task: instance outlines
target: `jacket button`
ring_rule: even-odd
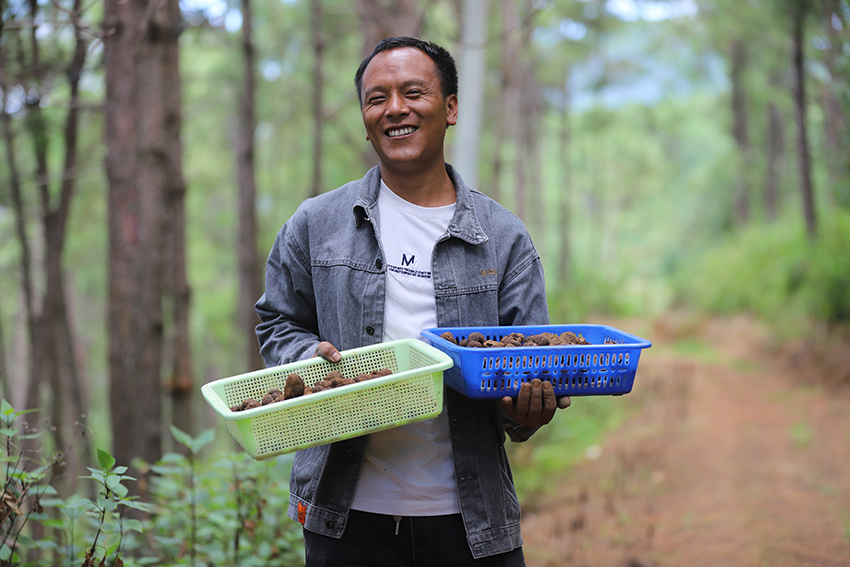
[[[375,331],[374,327],[370,325],[368,326],[367,326],[365,330],[368,335],[374,335]]]
[[[327,520],[325,526],[329,529],[333,529],[335,524],[334,523],[332,520]]]
[[[346,459],[350,461],[354,459],[354,455],[353,451],[348,451],[346,454]]]
[[[378,269],[381,269],[383,265],[383,263],[381,259],[380,258],[376,260],[375,264]]]

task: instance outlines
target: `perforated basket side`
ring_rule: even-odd
[[[447,385],[471,398],[492,398],[516,395],[523,384],[536,378],[551,381],[557,395],[618,395],[631,392],[641,350],[650,346],[649,342],[609,326],[597,325],[551,325],[546,326],[485,327],[481,328],[442,328],[423,330],[422,335],[432,345],[446,353],[453,361],[453,367],[444,372]],[[568,331],[583,335],[592,345],[576,346],[469,348],[458,346],[439,337],[446,330],[459,339],[467,338],[472,331],[481,332],[488,339],[497,341],[514,332],[521,332],[527,336],[544,332],[560,333]]]
[[[438,350],[418,340],[401,340],[345,351],[339,364],[317,358],[219,380],[206,385],[202,389],[207,400],[226,421],[228,430],[237,442],[254,458],[262,459],[299,449],[352,437],[436,416],[442,411],[443,389],[442,371],[452,364],[450,359]],[[241,412],[234,412],[228,409],[249,397],[260,400],[270,388],[282,388],[287,376],[297,372],[308,386],[325,378],[330,371],[339,369],[347,378],[385,368],[391,371],[391,375]]]
[[[418,374],[349,392],[332,392],[327,396],[290,408],[262,415],[252,419],[253,433],[256,443],[257,457],[265,457],[315,445],[337,441],[397,426],[438,415],[442,408],[442,387],[440,373]]]

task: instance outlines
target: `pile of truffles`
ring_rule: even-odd
[[[559,335],[547,332],[527,336],[517,332],[511,333],[505,336],[500,341],[488,340],[481,332],[471,332],[466,339],[457,340],[451,332],[445,331],[440,337],[461,347],[482,348],[505,347],[555,346],[560,345],[590,345],[583,337],[567,330]],[[606,340],[606,344],[613,341]]]
[[[249,398],[229,409],[234,412],[250,409],[319,392],[392,374],[392,370],[385,368],[374,370],[367,374],[360,374],[352,378],[346,378],[340,371],[332,371],[322,380],[317,382],[311,386],[306,386],[302,378],[296,373],[290,374],[286,379],[283,391],[277,388],[272,389],[259,401]]]

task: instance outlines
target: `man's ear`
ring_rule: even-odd
[[[458,110],[459,104],[457,95],[453,94],[448,96],[446,100],[447,112],[447,126],[452,126],[457,124],[458,118]]]

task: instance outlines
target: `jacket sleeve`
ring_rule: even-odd
[[[298,222],[294,216],[279,231],[267,260],[264,293],[254,306],[261,322],[255,327],[261,354],[267,367],[283,364],[312,357],[319,342],[315,297],[309,256],[293,237]]]

